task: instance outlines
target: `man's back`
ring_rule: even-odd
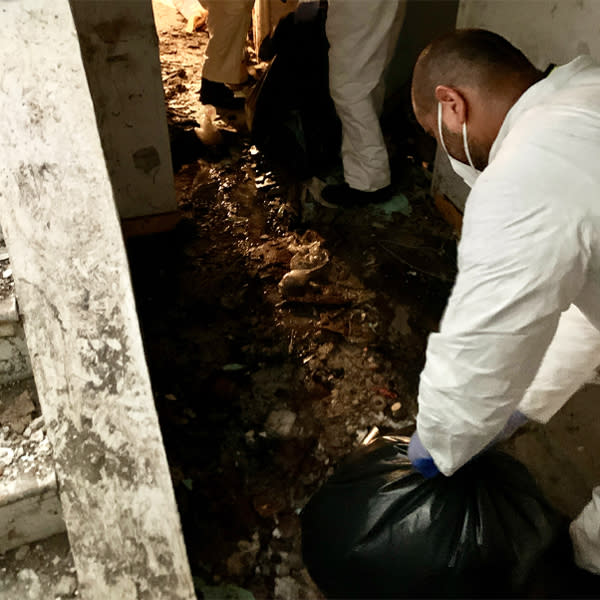
[[[578,294],[576,285],[561,282],[556,271],[555,283],[557,287],[567,288],[561,296],[567,302],[577,304],[593,323],[600,329],[600,66],[588,56],[581,56],[565,66],[556,68],[549,76],[528,90],[509,112],[490,153],[490,164],[472,194],[473,201],[468,203],[475,209],[474,219],[482,211],[486,212],[484,220],[489,221],[491,210],[497,217],[494,232],[487,227],[479,232],[489,248],[491,235],[502,241],[504,251],[511,242],[523,261],[529,251],[536,259],[523,267],[547,270],[558,268],[581,270]],[[501,234],[506,228],[513,228],[508,237]]]
[[[518,406],[532,382],[558,326],[559,317],[574,303],[600,329],[600,68],[588,57],[582,57],[554,71],[546,78],[529,88],[508,112],[490,152],[489,165],[479,177],[467,201],[458,258],[459,273],[439,331],[429,337],[426,365],[420,380],[418,427],[424,443],[442,472],[450,474],[485,446],[494,430],[499,431],[511,411]],[[466,423],[477,424],[468,438],[460,435]]]

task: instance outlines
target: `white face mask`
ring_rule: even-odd
[[[443,137],[442,126],[442,105],[438,101],[438,128],[441,144],[446,154],[455,173],[461,177],[469,187],[473,187],[477,179],[481,173],[473,164],[469,150],[467,137],[466,120],[463,124],[462,129],[463,144],[466,156],[469,163],[468,165],[452,157],[447,151]]]

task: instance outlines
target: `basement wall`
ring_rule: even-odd
[[[173,212],[177,209],[159,56],[157,32],[155,28],[151,0],[71,0],[70,4],[77,31],[88,84],[92,98],[102,146],[120,218],[129,218]]]
[[[460,0],[456,24],[457,28],[483,28],[501,34],[522,51],[539,69],[544,69],[551,63],[564,64],[581,54],[590,54],[600,60],[600,3],[596,0]],[[445,194],[458,209],[463,210],[469,189],[453,172],[446,157],[438,148],[435,165],[433,184],[433,194]]]

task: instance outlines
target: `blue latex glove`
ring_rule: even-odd
[[[416,431],[411,438],[408,449],[408,457],[413,467],[427,479],[434,477],[440,473],[430,454],[423,445]]]
[[[422,443],[416,430],[410,441],[408,451],[408,457],[414,468],[418,471],[426,478],[431,478],[440,473],[430,454]],[[504,427],[498,435],[483,449],[486,450],[500,442],[504,441],[511,437],[519,428],[527,423],[529,419],[518,410],[512,413]]]
[[[529,419],[524,414],[517,410],[512,413],[504,427],[496,437],[486,447],[486,449],[498,443],[509,439],[519,428],[527,423]]]

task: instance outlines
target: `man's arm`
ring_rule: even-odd
[[[466,215],[462,241],[459,248],[459,273],[439,333],[431,334],[428,344],[426,364],[421,376],[417,428],[420,439],[442,473],[449,475],[487,446],[502,429],[519,404],[535,376],[556,330],[560,315],[575,299],[583,283],[586,265],[577,230],[570,231],[542,200],[525,205],[514,189],[497,189],[478,185],[468,202],[476,208]],[[486,196],[494,199],[486,203]]]

